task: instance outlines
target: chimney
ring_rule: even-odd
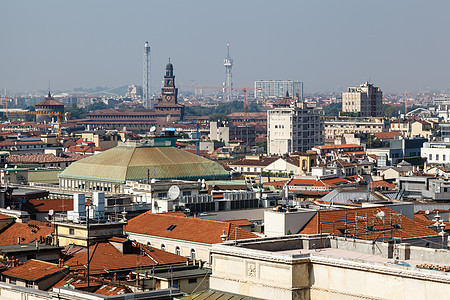
[[[144,274],[145,276],[145,278],[148,278],[148,271],[146,269]]]

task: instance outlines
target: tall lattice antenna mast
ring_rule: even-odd
[[[143,103],[145,108],[152,109],[153,105],[151,99],[151,50],[148,41],[145,44],[144,49],[144,53],[143,86]]]
[[[229,101],[233,100],[232,99],[232,89],[233,85],[232,80],[232,71],[233,61],[231,57],[230,58],[229,47],[229,42],[227,42],[227,56],[225,60],[224,61],[224,65],[226,69],[226,75],[224,87],[224,100]]]

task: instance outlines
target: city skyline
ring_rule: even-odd
[[[68,90],[79,87],[89,88],[96,86],[118,87],[128,84],[142,82],[142,45],[148,40],[152,48],[152,75],[154,92],[158,90],[169,56],[177,71],[177,83],[190,85],[194,80],[197,85],[221,86],[225,80],[223,61],[226,56],[226,43],[230,41],[230,53],[234,61],[233,72],[233,84],[237,87],[252,87],[255,80],[299,80],[305,83],[305,93],[320,91],[343,91],[347,88],[369,80],[387,92],[434,90],[447,90],[450,85],[445,75],[450,65],[450,42],[445,37],[448,30],[444,22],[450,3],[435,1],[425,3],[421,1],[378,1],[377,5],[355,1],[287,2],[279,3],[252,1],[241,2],[229,1],[227,7],[205,1],[190,3],[179,1],[165,3],[101,1],[92,2],[26,1],[0,3],[0,9],[5,13],[0,22],[0,35],[4,44],[0,49],[0,89],[11,91],[46,89],[49,79],[54,90]]]

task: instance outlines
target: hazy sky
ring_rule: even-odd
[[[450,1],[417,0],[355,1],[340,0],[282,1],[174,1],[90,1],[0,0],[0,89],[21,90],[46,89],[50,79],[53,89],[66,89],[101,86],[116,87],[133,83],[142,84],[143,45],[147,39],[152,46],[152,79],[154,88],[159,88],[168,58],[173,62],[177,83],[188,84],[194,79],[198,85],[221,86],[225,76],[223,61],[226,55],[226,41],[230,42],[233,61],[233,82],[236,87],[252,87],[255,79],[283,79],[302,80],[305,85],[305,92],[322,91],[340,91],[349,86],[357,85],[369,79],[386,92],[410,90],[443,89],[450,87]]]

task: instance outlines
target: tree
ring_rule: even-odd
[[[399,114],[399,109],[388,104],[383,104],[383,116],[388,118],[397,117]]]
[[[342,103],[332,103],[323,107],[324,114],[327,116],[339,116],[339,114],[342,110]]]

